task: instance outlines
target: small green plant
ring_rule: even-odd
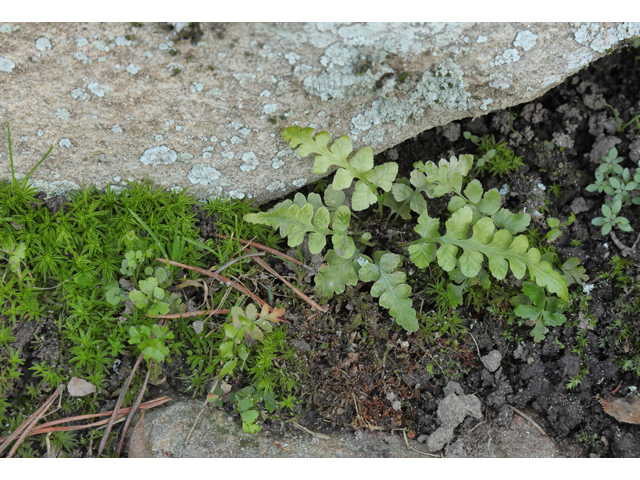
[[[129,332],[130,337],[129,344],[136,344],[143,355],[143,358],[148,362],[152,359],[159,363],[163,362],[166,356],[170,353],[164,341],[174,338],[173,333],[169,332],[167,326],[160,327],[156,323],[150,328],[143,325],[139,329],[133,326],[130,327]]]
[[[543,340],[547,331],[547,327],[560,326],[566,322],[566,316],[563,314],[564,310],[561,299],[557,297],[547,297],[544,290],[536,284],[532,282],[523,282],[522,293],[512,299],[512,303],[515,307],[514,314],[533,323],[534,327],[531,334],[535,342],[539,342]]]
[[[559,238],[562,234],[561,227],[565,227],[569,226],[575,222],[576,218],[572,211],[569,217],[565,223],[561,223],[559,219],[552,217],[547,217],[546,222],[550,230],[545,236],[544,238],[548,243],[552,243]]]
[[[567,390],[571,390],[575,388],[581,384],[584,379],[584,377],[590,372],[585,368],[580,368],[578,375],[577,375],[569,380],[566,385]]]
[[[463,134],[465,138],[472,141],[478,148],[479,156],[476,163],[475,168],[478,174],[490,173],[492,177],[498,176],[501,177],[509,173],[517,171],[519,167],[524,165],[521,158],[514,153],[503,140],[496,142],[493,135],[490,137],[486,135],[480,138],[466,131]]]
[[[555,200],[556,199],[559,197],[561,190],[560,185],[556,183],[555,183],[550,186],[549,187],[549,192],[554,195]]]
[[[349,158],[352,148],[348,136],[340,137],[329,147],[329,136],[325,131],[313,137],[313,128],[289,127],[282,133],[300,157],[315,153],[316,157],[313,172],[322,174],[332,165],[339,167],[332,183],[325,191],[324,200],[314,192],[307,197],[299,193],[265,212],[246,215],[244,220],[277,228],[292,248],[300,245],[307,235],[310,253],[322,253],[330,236],[334,248],[325,253],[326,266],[321,267],[315,278],[316,289],[323,298],[344,292],[347,285],[355,285],[359,282],[374,282],[371,293],[399,324],[409,333],[418,330],[418,321],[410,299],[411,289],[402,270],[402,256],[383,250],[374,251],[371,258],[364,253],[371,245],[372,233],[365,231],[352,230],[350,209],[344,205],[345,195],[341,190],[346,189],[357,179],[351,203],[354,210],[362,210],[377,203],[379,213],[382,206],[387,206],[397,215],[411,218],[411,212],[418,214],[416,232],[420,237],[408,245],[409,260],[420,269],[425,269],[435,260],[455,283],[449,284],[451,303],[454,307],[462,302],[462,292],[473,282],[482,282],[487,289],[490,284],[489,274],[501,281],[511,271],[518,280],[527,275],[541,287],[567,300],[568,296],[566,280],[541,255],[537,248],[530,248],[526,236],[517,234],[526,229],[530,221],[529,214],[514,214],[500,206],[502,197],[495,188],[485,192],[477,178],[465,184],[474,160],[470,154],[438,162],[416,163],[409,179],[396,180],[397,164],[393,163],[374,166],[371,148],[365,147]],[[447,207],[452,216],[445,222],[446,233],[440,234],[441,221],[429,216],[424,195],[430,198],[451,196]]]
[[[271,323],[278,323],[278,318],[284,311],[281,309],[275,309],[270,314],[267,306],[263,307],[259,316],[256,307],[251,303],[244,312],[240,307],[236,306],[232,307],[227,320],[223,327],[225,337],[223,342],[220,346],[220,355],[221,363],[224,362],[218,376],[221,378],[228,374],[232,374],[236,366],[243,370],[249,354],[248,348],[245,342],[245,337],[252,339],[254,341],[262,341],[264,336],[264,332],[271,332],[272,328]],[[238,359],[243,363],[238,365]]]
[[[582,240],[576,239],[571,239],[570,242],[571,246],[576,247],[580,246],[582,244]]]
[[[167,286],[168,278],[167,270],[159,266],[155,270],[151,267],[146,267],[145,272],[149,277],[138,282],[139,289],[134,289],[129,293],[129,297],[138,309],[144,310],[150,316],[166,315],[172,307],[174,311],[178,310],[181,305],[181,300],[178,294],[174,293],[170,294],[162,287]]]
[[[586,191],[604,193],[608,196],[601,208],[603,216],[594,218],[592,224],[602,227],[601,234],[606,235],[615,227],[623,231],[633,231],[627,218],[618,215],[623,207],[632,204],[640,205],[640,196],[631,196],[635,191],[640,190],[640,169],[636,169],[632,172],[629,168],[622,168],[623,158],[618,156],[617,149],[612,148],[607,156],[602,157],[603,162],[595,172],[596,182],[587,186]]]
[[[623,125],[622,121],[619,117],[616,111],[611,105],[608,104],[604,105],[608,107],[611,109],[618,124],[618,133],[623,133],[625,129],[633,123],[636,122],[639,129],[640,129],[640,114],[633,118],[627,123]]]
[[[260,389],[256,389],[253,385],[247,386],[229,396],[229,401],[233,403],[236,410],[241,414],[243,430],[247,433],[258,433],[262,428],[256,422],[259,416],[256,404],[263,402],[268,411],[272,413],[276,408],[276,399],[274,393],[276,385],[269,374],[272,369],[272,360],[269,353],[273,349],[274,343],[270,337],[267,349],[259,348],[255,359],[251,359],[251,345],[256,342],[260,343],[265,340],[265,335],[270,336],[275,333],[271,324],[279,322],[279,316],[284,313],[284,309],[274,309],[271,313],[266,305],[259,314],[255,305],[251,304],[244,310],[238,306],[232,307],[226,322],[223,326],[224,339],[219,348],[219,363],[221,367],[217,375],[216,386],[227,375],[232,375],[237,371],[246,371],[255,378]],[[220,397],[223,391],[219,389],[208,400],[221,405]],[[287,390],[291,390],[293,385],[287,384]]]
[[[608,234],[615,227],[616,227],[623,231],[633,231],[633,229],[630,225],[628,220],[626,217],[618,216],[622,206],[621,200],[616,200],[609,204],[605,204],[601,206],[603,217],[597,217],[592,220],[592,225],[601,226],[601,233],[603,236]]]

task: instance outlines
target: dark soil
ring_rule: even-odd
[[[526,164],[519,172],[498,180],[489,176],[480,178],[486,189],[508,185],[507,206],[512,210],[532,213],[532,226],[547,231],[544,219],[549,216],[565,221],[573,210],[577,219],[554,244],[561,261],[577,256],[586,270],[594,290],[582,295],[588,305],[568,311],[565,325],[551,329],[542,343],[533,342],[529,326],[507,321],[505,315],[464,307],[458,309],[465,328],[458,335],[407,335],[370,296],[366,285],[359,285],[329,301],[329,314],[318,313],[299,303],[288,309],[289,334],[300,357],[305,360],[308,370],[302,373],[298,423],[314,431],[408,428],[410,438],[423,438],[437,430],[437,406],[444,397],[443,388],[449,380],[459,381],[466,393],[475,393],[482,401],[485,422],[499,424],[514,415],[508,405],[534,414],[541,427],[568,453],[580,445],[585,456],[612,457],[640,457],[640,426],[620,422],[604,412],[597,398],[610,400],[632,394],[630,387],[639,386],[640,330],[640,292],[634,285],[640,278],[640,268],[634,251],[626,257],[633,261],[622,271],[629,281],[611,278],[612,257],[623,253],[609,236],[603,237],[590,221],[599,214],[604,195],[587,193],[585,187],[592,182],[601,157],[614,146],[632,169],[640,158],[640,131],[634,124],[620,134],[612,112],[605,104],[613,105],[625,122],[640,113],[640,50],[625,48],[598,61],[533,102],[512,107],[514,133],[511,129],[507,110],[429,130],[377,156],[376,163],[398,161],[401,176],[408,176],[414,162],[427,161],[475,152],[475,146],[461,135],[465,131],[506,140]],[[166,394],[176,398],[189,395],[182,378],[187,367],[177,358],[164,369],[168,381],[149,388],[149,399]],[[36,346],[34,341],[22,350],[27,360],[12,397],[29,382],[28,366],[34,361],[55,357],[57,346],[45,341]],[[371,217],[370,228],[380,239],[412,240],[413,227],[404,223],[386,226]],[[425,283],[418,270],[411,278],[415,310],[432,310],[434,301],[425,291]],[[635,232],[615,232],[619,242],[631,248],[640,230],[640,215],[635,206],[623,210]],[[55,339],[53,323],[23,323],[16,342],[28,342],[37,328],[40,336]],[[121,388],[133,362],[133,354],[122,362],[107,389],[111,393]],[[495,349],[503,355],[499,371],[490,374],[479,359]],[[200,214],[202,237],[211,238],[215,229],[210,219]],[[277,298],[284,301],[294,296],[276,281],[273,288]],[[456,430],[456,436],[472,430],[480,421],[469,418]],[[283,423],[268,419],[265,428],[282,429]],[[557,199],[548,189],[554,183],[561,188]],[[581,382],[569,390],[567,383],[581,375]],[[100,412],[112,408],[115,400],[100,405]],[[439,205],[429,203],[430,215],[435,216]],[[280,263],[272,264],[284,274],[290,273]],[[545,146],[544,141],[554,142],[555,148]],[[312,280],[306,292],[312,294]]]

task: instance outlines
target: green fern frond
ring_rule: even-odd
[[[446,223],[446,233],[442,236],[438,233],[439,221],[423,213],[419,218],[415,230],[422,238],[409,247],[410,259],[420,268],[426,268],[435,258],[445,271],[453,270],[459,260],[462,273],[469,278],[477,276],[484,261],[484,257],[488,258],[489,270],[496,279],[504,279],[510,269],[517,279],[523,278],[527,270],[532,279],[539,285],[545,287],[551,292],[556,293],[563,299],[568,299],[568,292],[565,280],[549,263],[540,260],[540,252],[534,248],[529,249],[528,239],[523,235],[515,237],[506,229],[496,230],[492,219],[488,217],[482,218],[472,225],[473,214],[470,207],[466,206],[454,213]],[[468,238],[469,226],[472,226],[472,236]],[[441,245],[438,249],[435,244]],[[458,255],[461,248],[462,254]]]
[[[365,282],[376,281],[371,289],[371,295],[379,299],[379,304],[383,307],[389,309],[390,314],[400,326],[409,332],[417,331],[418,327],[416,312],[412,307],[412,301],[408,298],[411,293],[411,287],[405,283],[407,274],[396,269],[402,265],[402,258],[396,254],[381,252],[374,253],[375,263],[369,262],[363,265],[358,274],[360,279]]]
[[[329,148],[330,135],[326,132],[320,132],[313,138],[313,128],[288,127],[281,134],[288,141],[291,148],[297,148],[297,156],[304,157],[315,153],[316,157],[312,171],[316,174],[325,174],[330,167],[335,166],[339,167],[335,175],[332,185],[335,190],[342,190],[350,187],[354,179],[357,179],[355,190],[352,200],[352,208],[356,211],[364,210],[378,201],[377,187],[386,192],[390,191],[398,171],[397,163],[391,162],[374,167],[373,152],[368,146],[357,151],[350,159],[348,158],[352,151],[352,145],[348,136],[339,137]]]

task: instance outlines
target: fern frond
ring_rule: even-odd
[[[420,215],[415,230],[422,238],[409,247],[410,259],[420,268],[426,268],[435,258],[445,271],[453,270],[459,260],[462,273],[469,278],[477,276],[486,256],[488,260],[489,270],[496,279],[504,279],[510,269],[517,279],[523,278],[527,270],[532,280],[549,291],[557,294],[564,299],[568,299],[568,292],[565,280],[549,263],[540,259],[540,252],[534,248],[529,249],[528,239],[523,235],[515,237],[506,229],[496,230],[491,218],[485,216],[472,225],[473,211],[468,205],[453,213],[446,223],[446,234],[441,236],[438,232],[439,222],[425,214]],[[472,226],[472,236],[468,238],[469,226]],[[458,255],[461,248],[462,254]]]
[[[411,287],[405,283],[407,274],[396,269],[402,265],[402,260],[400,256],[392,253],[377,252],[374,255],[375,263],[370,262],[363,265],[358,274],[360,279],[365,282],[376,281],[371,289],[371,295],[379,299],[379,304],[383,307],[389,309],[390,314],[400,326],[409,332],[417,331],[418,327],[416,312],[412,307],[412,301],[408,298],[411,293]]]
[[[316,157],[312,171],[317,174],[324,174],[332,166],[338,166],[332,185],[335,190],[342,190],[350,187],[354,179],[358,180],[355,186],[355,192],[352,199],[352,208],[356,211],[364,210],[378,201],[377,187],[386,192],[391,191],[392,183],[397,175],[398,167],[396,163],[390,162],[374,167],[372,148],[367,146],[357,151],[350,159],[348,158],[352,151],[352,145],[348,136],[340,137],[329,146],[330,138],[328,132],[320,132],[313,138],[313,128],[290,127],[283,130],[282,136],[288,141],[291,148],[297,148],[296,152],[301,158],[315,153]]]

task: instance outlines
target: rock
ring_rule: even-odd
[[[445,458],[552,458],[575,457],[581,456],[579,451],[565,450],[561,452],[558,446],[552,438],[541,433],[527,421],[516,415],[512,415],[503,426],[490,425],[484,422],[471,432],[462,433],[458,440],[445,448]]]
[[[67,386],[68,391],[70,395],[76,397],[80,397],[88,395],[92,393],[96,392],[96,386],[80,378],[76,377],[72,377],[69,382]]]
[[[355,458],[409,458],[426,458],[407,447],[402,433],[396,434],[365,431],[331,434],[325,439],[291,427],[285,428],[282,434],[265,430],[253,435],[244,433],[239,422],[229,416],[226,411],[210,406],[205,408],[190,436],[189,443],[185,443],[191,429],[198,417],[202,404],[201,400],[172,401],[166,405],[146,412],[143,419],[137,422],[129,446],[128,457],[133,458],[145,458],[151,456],[158,458],[284,458],[288,457],[303,458]],[[410,445],[418,450],[422,448],[415,440],[408,440]]]
[[[437,411],[438,419],[441,425],[434,433],[430,435],[426,442],[428,451],[433,452],[440,450],[452,440],[454,435],[454,430],[469,414],[477,419],[482,419],[481,407],[481,403],[479,399],[473,395],[465,395],[460,385],[456,382],[450,381],[444,389],[446,397],[439,405]]]
[[[481,358],[482,363],[488,371],[492,373],[496,371],[500,366],[502,358],[502,354],[497,350],[493,350]]]
[[[186,188],[197,197],[224,196],[252,198],[263,204],[320,178],[312,172],[312,159],[299,160],[281,137],[282,129],[293,124],[328,131],[334,139],[348,133],[356,149],[369,144],[376,154],[433,127],[530,101],[640,32],[639,23],[393,23],[280,23],[180,24],[79,23],[3,24],[0,78],[3,95],[0,123],[11,122],[18,177],[27,173],[53,144],[51,156],[32,176],[35,186],[51,195],[80,188],[81,183],[124,188],[127,180],[152,179],[156,186]],[[0,178],[11,177],[7,151],[0,158]],[[598,99],[588,99],[593,108],[601,108]],[[452,128],[445,132],[452,139],[459,134]],[[593,154],[599,162],[600,150]]]
[[[573,213],[577,215],[578,214],[583,213],[589,210],[592,202],[587,203],[587,201],[582,197],[576,197],[571,203],[570,208]]]

